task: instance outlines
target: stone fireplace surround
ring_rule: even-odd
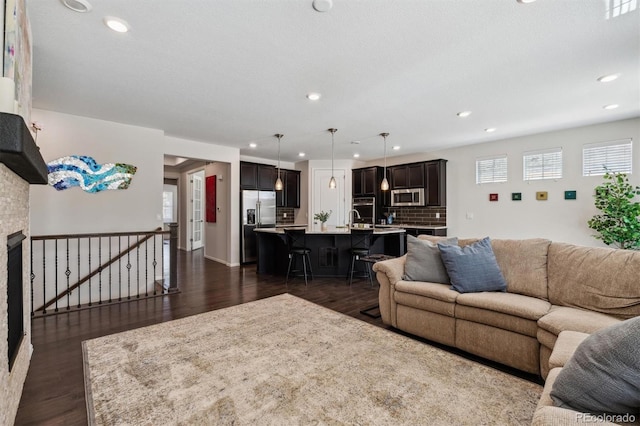
[[[29,184],[46,184],[47,170],[46,165],[22,117],[12,114],[0,113],[0,425],[13,425],[31,358],[30,287],[29,273],[30,269]],[[24,337],[19,345],[11,371],[9,371],[8,344],[7,264],[8,262],[7,237],[19,231],[27,237],[22,244]]]

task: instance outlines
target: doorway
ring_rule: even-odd
[[[188,174],[191,189],[190,194],[191,193],[189,214],[190,220],[190,242],[191,250],[196,250],[203,247],[203,217],[204,195],[203,187],[205,174],[203,170]]]

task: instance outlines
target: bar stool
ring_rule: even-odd
[[[307,263],[309,270],[309,274],[312,280],[313,279],[313,275],[310,257],[311,249],[306,246],[306,229],[286,229],[284,230],[286,237],[289,260],[287,274],[285,283],[288,284],[288,279],[292,271],[293,272],[300,272],[300,269],[296,270],[292,270],[292,266],[295,266],[294,258],[302,257],[302,269],[305,280],[305,285],[308,285],[307,270]]]
[[[351,246],[350,250],[351,256],[351,260],[347,278],[349,279],[349,285],[353,284],[352,283],[356,262],[360,262],[364,265],[366,273],[372,287],[373,285],[370,266],[368,262],[362,260],[362,257],[368,256],[370,253],[371,235],[373,234],[373,229],[351,229],[350,233],[351,241]]]

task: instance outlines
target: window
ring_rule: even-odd
[[[507,155],[501,155],[499,156],[488,157],[477,159],[476,162],[476,184],[507,182]]]
[[[553,179],[562,179],[563,155],[562,148],[553,148],[551,149],[525,152],[523,156],[523,179],[526,181],[530,180]]]
[[[163,223],[169,223],[174,222],[173,212],[174,210],[174,193],[171,191],[163,191]]]
[[[586,144],[583,147],[583,176],[605,175],[606,171],[624,173],[632,173],[632,139],[623,139],[614,141]]]

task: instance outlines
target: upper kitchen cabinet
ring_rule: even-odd
[[[363,197],[374,197],[379,196],[380,190],[380,184],[383,178],[383,171],[381,167],[375,166],[371,167],[352,170],[352,198]]]
[[[446,166],[447,160],[441,159],[425,162],[425,172],[425,190],[426,206],[446,206]]]
[[[290,170],[280,169],[280,175],[284,185],[283,190],[276,191],[276,207],[283,207],[300,208],[300,171],[296,170]],[[277,175],[277,169],[276,171],[276,177]]]
[[[277,172],[275,166],[246,162],[240,162],[240,179],[241,189],[266,190],[274,190],[275,181],[277,177]]]
[[[424,161],[419,163],[415,163],[392,166],[388,168],[389,173],[390,189],[421,188],[425,187],[425,165]]]

